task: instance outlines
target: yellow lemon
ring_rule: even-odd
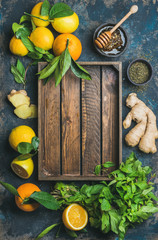
[[[20,177],[24,179],[28,179],[32,174],[34,169],[34,164],[32,158],[29,158],[25,160],[18,160],[18,158],[15,158],[11,163],[11,167],[15,174],[16,174]]]
[[[31,42],[32,41],[35,46],[41,48],[45,50],[50,50],[52,48],[54,40],[54,37],[52,33],[48,28],[42,27],[38,27],[31,33],[30,38]]]
[[[43,3],[44,2],[40,2],[34,6],[31,12],[32,15],[39,17],[45,20],[48,20],[49,16],[43,16],[39,13],[41,13],[41,7]],[[39,27],[45,27],[49,25],[49,21],[45,21],[38,19],[34,17],[32,17],[32,19],[35,25]]]
[[[70,205],[64,210],[62,217],[63,222],[66,227],[67,228],[71,230],[78,231],[82,229],[87,225],[88,219],[88,215],[86,210],[81,206],[78,204],[74,203]]]
[[[17,147],[19,143],[23,142],[27,142],[31,143],[32,139],[35,135],[35,133],[31,127],[24,125],[20,125],[22,126],[19,126],[13,129],[12,130],[9,136],[9,141],[10,145],[13,149],[17,151]]]
[[[74,11],[73,15],[65,17],[57,18],[56,17],[52,23],[51,23],[53,27],[57,32],[62,33],[71,33],[73,32],[78,28],[79,24],[79,20],[78,16]]]
[[[22,39],[17,39],[16,36],[13,36],[11,40],[10,41],[9,47],[11,52],[15,55],[22,56],[23,56],[27,55],[28,51],[28,50],[25,46],[21,40]]]

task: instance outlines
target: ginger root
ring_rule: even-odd
[[[154,113],[146,106],[144,102],[137,98],[137,94],[136,93],[132,93],[130,94],[129,94],[126,100],[126,106],[130,108],[131,108],[131,110],[128,114],[123,122],[123,127],[126,129],[130,127],[131,125],[132,120],[136,122],[137,124],[136,126],[129,131],[125,138],[126,144],[133,147],[138,144],[140,150],[146,153],[155,153],[157,150],[155,143],[155,139],[157,139],[158,137],[158,132],[156,124],[156,117]]]
[[[30,105],[30,99],[27,95],[27,92],[25,90],[21,90],[17,91],[16,90],[12,90],[10,94],[8,95],[8,99],[12,104],[15,108],[14,112],[18,117],[23,119],[32,118],[36,118],[37,116],[37,106],[33,104]]]

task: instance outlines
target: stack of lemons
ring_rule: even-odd
[[[11,147],[16,151],[17,151],[18,144],[22,142],[26,142],[31,143],[33,137],[35,137],[35,133],[31,127],[25,125],[21,125],[13,129],[12,130],[9,136],[9,142]],[[24,179],[28,179],[32,174],[34,169],[34,164],[32,158],[29,158],[25,160],[20,160],[17,158],[15,158],[11,163],[11,167],[14,172],[20,177]]]

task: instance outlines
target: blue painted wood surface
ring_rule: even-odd
[[[110,59],[99,55],[95,50],[92,43],[92,38],[94,30],[101,24],[105,22],[116,23],[128,12],[132,4],[137,4],[139,8],[138,13],[130,17],[122,26],[127,32],[129,41],[127,49],[123,55],[114,60],[123,62],[123,120],[130,109],[125,108],[125,99],[130,92],[136,92],[140,98],[151,108],[158,117],[158,65],[157,61],[158,53],[158,0],[134,0],[130,1],[126,0],[68,0],[63,2],[68,3],[79,16],[80,22],[79,28],[74,34],[81,40],[83,47],[83,51],[79,61],[113,61],[114,59]],[[16,117],[13,113],[13,107],[9,103],[6,96],[13,89],[20,90],[23,86],[16,84],[10,71],[10,65],[15,63],[17,58],[10,53],[9,48],[9,42],[13,34],[11,28],[12,22],[18,22],[24,11],[30,12],[32,8],[38,1],[28,0],[1,0],[1,12],[0,16],[1,20],[0,27],[1,32],[0,45],[1,54],[0,59],[0,179],[12,184],[16,187],[26,182],[31,182],[37,184],[42,190],[49,191],[53,183],[49,182],[39,182],[37,179],[37,158],[34,159],[35,165],[35,171],[29,180],[22,180],[15,175],[10,168],[10,162],[18,155],[9,147],[8,138],[11,129],[19,125],[25,124],[31,126],[37,132],[37,120],[32,119],[28,120],[23,120]],[[30,213],[23,212],[17,208],[14,201],[14,197],[0,186],[0,239],[9,240],[33,239],[40,232],[49,225],[60,221],[60,213],[53,212],[40,207],[36,212]],[[153,77],[151,82],[143,87],[136,87],[129,83],[126,74],[127,67],[130,61],[140,57],[147,59],[153,65]],[[126,236],[126,240],[158,240],[158,214],[155,215],[140,225],[135,226],[135,228],[129,230]],[[137,157],[141,160],[143,165],[149,165],[153,168],[153,172],[158,172],[158,153],[146,155],[139,151],[138,147],[132,148],[125,146],[124,137],[127,131],[123,130],[123,161],[129,155],[132,150],[136,153]],[[37,78],[35,74],[38,71],[36,66],[28,70],[26,90],[31,99],[31,102],[37,104]],[[80,236],[76,239],[105,239],[109,240],[118,238],[113,234],[104,235],[97,231],[88,227],[88,233]],[[55,229],[47,236],[43,238],[46,240],[55,239]],[[158,196],[158,175],[154,180],[156,188],[155,194]],[[20,58],[26,67],[30,59],[24,58]],[[66,235],[62,234],[59,239],[70,239]],[[54,32],[55,36],[58,34]]]

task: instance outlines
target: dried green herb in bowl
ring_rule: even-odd
[[[149,62],[144,59],[137,59],[133,61],[129,64],[127,71],[127,75],[129,80],[135,85],[142,85],[147,83],[151,80],[152,74],[152,68]]]

